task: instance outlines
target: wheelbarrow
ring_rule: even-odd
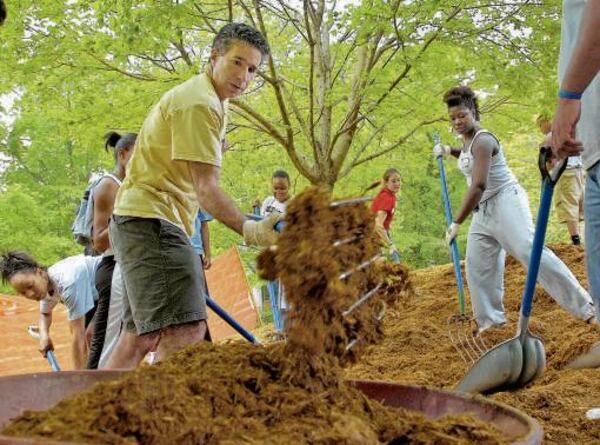
[[[510,443],[524,445],[534,445],[542,443],[543,433],[541,427],[535,420],[518,410],[498,402],[475,396],[422,387],[375,381],[351,381],[347,382],[369,397],[391,407],[404,408],[422,413],[429,419],[436,419],[448,414],[458,415],[467,413],[483,421],[491,424],[499,430]],[[48,409],[67,397],[86,390],[96,383],[115,380],[127,371],[88,371],[67,371],[59,373],[42,373],[4,377],[0,378],[0,391],[3,395],[3,402],[0,406],[0,430],[24,410],[43,410]],[[0,445],[46,445],[50,442],[34,439],[9,437],[0,435]],[[65,442],[51,442],[57,444]]]

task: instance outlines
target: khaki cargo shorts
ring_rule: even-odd
[[[555,198],[555,207],[559,221],[563,223],[568,222],[575,222],[583,220],[584,179],[584,173],[582,168],[572,168],[564,171],[556,186],[554,194]]]
[[[110,224],[110,238],[116,259],[120,266],[124,285],[124,303],[123,320],[125,329],[140,335],[163,329],[167,327],[207,319],[203,278],[200,258],[191,245],[188,237],[182,229],[164,220],[114,215]]]

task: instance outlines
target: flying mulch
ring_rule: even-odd
[[[117,381],[99,384],[43,413],[26,412],[4,430],[4,434],[84,442],[161,444],[266,443],[357,444],[391,443],[434,444],[507,443],[492,426],[468,416],[450,416],[434,421],[427,420],[419,413],[385,407],[343,382],[343,365],[354,363],[369,345],[379,342],[383,335],[381,315],[399,300],[408,301],[414,299],[406,270],[402,267],[381,266],[377,262],[378,248],[373,228],[373,218],[365,204],[331,209],[328,194],[312,188],[289,204],[285,227],[275,250],[268,250],[261,259],[261,269],[267,275],[281,278],[292,308],[287,343],[276,343],[261,347],[245,343],[228,343],[221,345],[202,343],[191,346],[155,366],[143,366]],[[375,288],[379,290],[350,312],[351,306]]]

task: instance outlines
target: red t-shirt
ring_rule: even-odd
[[[378,194],[373,201],[371,206],[371,210],[376,214],[380,211],[385,211],[387,215],[383,223],[384,229],[389,230],[395,209],[396,203],[396,195],[389,190],[388,188],[384,187]]]

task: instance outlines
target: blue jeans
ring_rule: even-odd
[[[588,278],[590,285],[590,293],[594,302],[598,319],[600,320],[600,161],[587,170],[586,186],[584,202],[585,224],[585,244],[587,271]]]

